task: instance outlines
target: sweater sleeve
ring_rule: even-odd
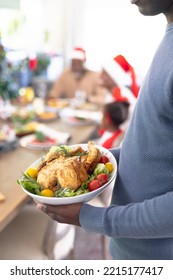
[[[80,216],[80,221],[81,225],[86,231],[99,233],[101,234],[105,234],[111,237],[128,238],[154,238],[173,237],[173,219],[170,213],[173,213],[173,192],[167,192],[167,193],[139,203],[129,204],[124,206],[112,205],[107,208],[100,208],[92,206],[88,204],[84,204],[81,209]]]

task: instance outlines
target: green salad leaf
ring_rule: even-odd
[[[71,150],[71,148],[65,145],[62,145],[58,146],[53,146],[50,148],[50,152],[54,152],[57,153],[61,152],[64,153],[67,157],[68,155]]]
[[[40,192],[42,187],[41,186],[36,180],[36,179],[33,178],[27,174],[23,173],[22,172],[22,176],[18,181],[17,179],[17,183],[23,187],[28,191],[34,194],[41,195]]]
[[[98,174],[106,173],[105,174],[109,175],[109,171],[103,163],[98,163],[95,168],[93,173],[96,177]]]

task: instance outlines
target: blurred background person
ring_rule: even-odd
[[[105,62],[102,66],[102,70],[100,75],[99,84],[107,88],[107,93],[105,102],[108,102],[112,100],[118,100],[126,98],[129,103],[135,103],[138,96],[139,89],[139,85],[137,84],[137,80],[136,75],[134,69],[127,61],[124,56],[120,55],[118,55],[112,59]]]
[[[93,103],[103,104],[104,100],[105,89],[98,83],[99,75],[101,73],[87,69],[85,65],[86,59],[86,54],[85,50],[79,47],[73,49],[70,57],[71,61],[71,65],[64,70],[59,77],[55,82],[52,87],[48,95],[48,99],[55,98],[72,98],[79,97],[79,95],[87,101]]]
[[[99,84],[107,89],[107,93],[105,97],[105,101],[103,102],[108,103],[114,101],[124,101],[129,103],[129,111],[128,120],[120,127],[125,130],[127,129],[129,122],[137,100],[139,90],[139,86],[137,83],[136,75],[134,69],[122,55],[118,55],[112,59],[105,62],[102,66],[102,70],[100,75]]]
[[[121,144],[123,140],[125,133],[126,132],[121,129],[121,125],[127,120],[129,112],[129,103],[125,101],[123,102],[114,101],[114,102],[109,103],[105,104],[103,111],[103,115],[102,122],[98,131],[101,137],[98,139],[97,144],[98,144],[108,149],[115,147],[119,147]]]

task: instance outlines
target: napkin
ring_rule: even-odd
[[[63,111],[59,113],[59,114],[62,119],[67,119],[69,117],[79,117],[83,118],[87,120],[91,120],[96,123],[100,123],[102,119],[102,112],[98,111],[94,111],[94,112],[86,110],[82,110],[70,109],[69,108],[67,109],[61,110]]]
[[[40,124],[39,126],[38,124],[37,131],[43,132],[42,133],[45,135],[53,139],[57,140],[58,145],[59,144],[63,144],[67,143],[70,138],[71,137],[69,133],[65,132],[58,131],[50,128],[47,126],[43,124]]]

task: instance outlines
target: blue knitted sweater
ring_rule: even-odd
[[[155,260],[160,259],[173,259],[173,24],[168,24],[166,30],[165,35],[158,48],[141,89],[140,93],[130,126],[126,134],[121,150],[112,150],[118,162],[118,176],[114,188],[112,198],[112,204],[107,208],[100,208],[91,206],[87,204],[83,205],[80,212],[80,222],[82,227],[87,231],[105,234],[111,237],[110,246],[110,251],[113,259],[139,259],[151,259]]]

